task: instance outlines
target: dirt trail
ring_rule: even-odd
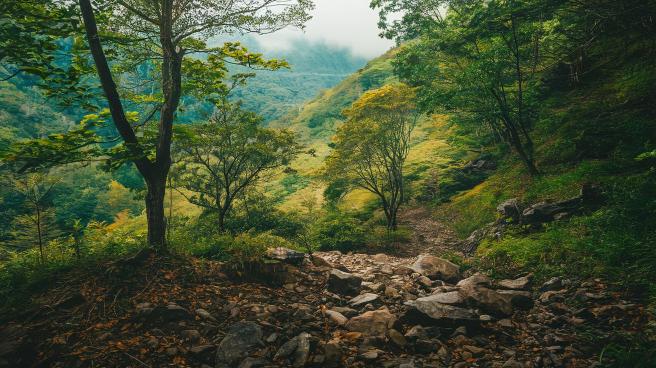
[[[404,251],[387,254],[320,252],[312,256],[288,257],[301,263],[267,264],[258,269],[259,282],[239,280],[232,268],[220,263],[195,259],[152,257],[137,269],[127,269],[116,263],[87,274],[71,275],[56,287],[34,298],[34,305],[17,313],[13,321],[0,327],[0,367],[198,367],[202,368],[313,367],[459,368],[488,367],[501,368],[594,367],[603,346],[622,334],[643,330],[652,318],[641,306],[612,293],[602,281],[554,279],[543,285],[531,285],[529,277],[497,282],[479,274],[465,273],[446,260],[419,256],[426,253],[435,256],[454,251],[455,236],[420,207],[403,212],[401,222],[414,230],[413,239]],[[594,335],[596,340],[583,339],[580,331]]]

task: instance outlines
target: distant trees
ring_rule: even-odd
[[[507,1],[461,1],[373,0],[372,5],[381,11],[381,24],[387,37],[403,40],[417,40],[404,47],[395,64],[398,76],[409,84],[420,88],[420,106],[427,111],[439,110],[452,113],[459,118],[486,125],[492,133],[506,142],[513,149],[532,175],[539,173],[534,161],[533,142],[530,132],[535,116],[536,97],[540,83],[537,76],[543,69],[545,60],[543,43],[551,35],[554,2],[536,0]],[[395,11],[404,11],[403,20],[389,20],[388,16]]]
[[[175,172],[175,184],[185,190],[180,191],[190,202],[217,216],[218,221],[217,226],[220,232],[225,232],[225,220],[230,213],[237,198],[256,185],[267,175],[272,174],[274,170],[289,164],[301,151],[301,147],[297,142],[295,136],[291,131],[266,128],[260,126],[261,118],[255,114],[244,110],[237,104],[224,103],[218,109],[209,122],[195,125],[180,127],[176,144],[179,160]]]
[[[380,201],[387,220],[387,228],[394,231],[397,227],[397,214],[400,206],[405,198],[404,174],[403,167],[409,151],[411,134],[415,126],[418,115],[414,100],[416,96],[413,89],[403,84],[391,84],[364,94],[348,109],[344,113],[348,120],[338,130],[334,140],[334,150],[327,160],[327,174],[331,181],[347,180],[351,185],[368,191],[376,195]]]

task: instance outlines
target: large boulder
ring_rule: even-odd
[[[396,316],[394,314],[390,313],[388,309],[384,308],[373,311],[369,311],[350,319],[345,326],[349,331],[358,332],[368,335],[375,336],[385,336],[388,330],[392,328],[396,320]]]
[[[447,260],[429,255],[421,255],[411,267],[414,271],[433,280],[440,279],[448,281],[455,281],[459,276],[459,266]]]
[[[334,269],[330,271],[327,286],[328,290],[335,293],[345,295],[356,295],[359,293],[360,287],[362,283],[362,278],[352,274],[338,270],[339,269]]]
[[[238,322],[231,326],[228,332],[217,347],[216,360],[216,368],[221,368],[234,367],[256,349],[264,346],[262,340],[263,334],[260,326],[252,322]]]

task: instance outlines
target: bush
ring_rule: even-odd
[[[325,251],[336,250],[343,252],[349,252],[361,248],[365,245],[366,241],[365,233],[360,222],[352,216],[338,212],[333,212],[318,221],[313,230],[313,237],[316,241],[320,249]]]
[[[367,243],[374,247],[383,247],[383,248],[410,242],[412,234],[411,228],[403,227],[399,227],[396,231],[391,231],[383,226],[377,226],[372,228],[371,232],[367,236]]]

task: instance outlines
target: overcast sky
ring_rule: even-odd
[[[315,0],[315,9],[313,13],[313,19],[308,23],[304,32],[296,29],[287,29],[270,35],[258,36],[261,45],[268,49],[277,49],[284,48],[289,45],[289,41],[295,38],[304,38],[311,41],[324,41],[331,44],[348,47],[357,55],[372,58],[380,55],[393,46],[393,42],[385,39],[381,39],[378,35],[379,31],[377,25],[378,17],[376,11],[369,8],[369,0]]]

